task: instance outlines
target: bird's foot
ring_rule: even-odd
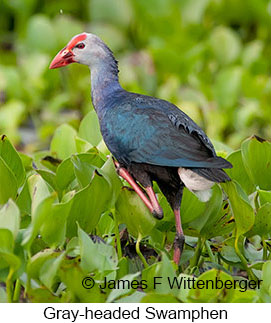
[[[162,208],[161,208],[157,210],[155,209],[153,209],[152,214],[153,216],[159,220],[161,220],[163,217],[164,216]]]
[[[185,238],[183,234],[177,233],[174,240],[173,247],[174,245],[174,251],[173,260],[178,266],[179,264],[183,249],[185,240]]]

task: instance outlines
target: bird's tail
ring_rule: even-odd
[[[231,180],[229,176],[222,169],[214,168],[183,168],[179,167],[178,172],[180,178],[186,187],[200,199],[201,201],[205,202],[209,200],[212,195],[212,187],[216,181],[217,183],[229,181]]]
[[[213,182],[219,183],[222,182],[230,181],[231,179],[226,173],[223,169],[213,168],[191,168],[192,171],[205,178]]]

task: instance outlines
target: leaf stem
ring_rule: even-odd
[[[12,278],[14,271],[14,270],[11,266],[9,272],[6,282],[6,285],[7,299],[9,303],[12,303],[13,299],[13,289]]]
[[[199,236],[198,241],[194,255],[192,259],[191,258],[190,266],[189,266],[191,269],[196,266],[198,265],[199,259],[200,258],[203,244],[203,241],[201,237],[200,238]]]
[[[19,302],[20,295],[21,289],[21,283],[19,279],[16,280],[16,281],[13,297],[13,302]]]
[[[251,268],[250,268],[246,259],[241,252],[238,245],[239,237],[240,236],[236,236],[235,241],[234,248],[236,253],[240,259],[247,273],[250,280],[258,281],[258,279],[254,274]]]
[[[115,233],[117,248],[118,259],[121,259],[122,257],[122,251],[120,237],[119,231],[119,227],[115,212],[115,209],[112,209],[111,212],[113,216],[115,224]]]
[[[206,250],[212,262],[215,263],[216,261],[215,257],[210,247],[209,241],[207,240],[205,240],[205,244],[204,242]]]
[[[268,259],[268,255],[267,246],[264,236],[262,239],[263,251],[263,259],[264,261]]]
[[[144,266],[144,268],[148,268],[148,265],[145,258],[141,252],[140,249],[140,243],[142,239],[142,237],[141,233],[139,233],[136,244],[136,251]]]

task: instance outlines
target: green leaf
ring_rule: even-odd
[[[229,182],[223,183],[221,185],[227,194],[229,199],[229,203],[234,217],[235,218],[237,233],[237,237],[245,233],[250,230],[254,223],[254,213],[252,208],[248,201],[248,200],[238,183],[233,181]]]
[[[150,234],[156,223],[155,219],[148,209],[136,193],[132,190],[126,187],[123,187],[119,195],[116,205],[116,213],[119,223],[125,223],[129,232],[129,233],[136,237],[140,236],[144,237]]]
[[[51,154],[56,157],[61,159],[65,159],[69,157],[73,154],[77,152],[76,147],[75,139],[76,135],[76,132],[74,128],[67,124],[63,124],[57,128],[52,139],[50,147]]]
[[[271,143],[260,138],[256,136],[253,136],[242,143],[241,148],[242,156],[244,165],[249,176],[254,184],[264,190],[271,190],[271,180],[270,182],[271,174]]]
[[[102,135],[101,135],[99,123],[98,118],[96,113],[93,109],[84,117],[80,124],[79,131],[79,136],[84,139],[90,143],[94,146],[98,145],[102,139]]]
[[[23,164],[21,159],[19,155],[6,136],[2,135],[0,142],[0,155],[13,173],[16,179],[18,184],[17,183],[18,187],[22,186],[23,183],[25,179],[25,172]]]
[[[140,302],[143,303],[179,303],[177,299],[173,295],[167,294],[157,293],[151,292],[142,297]]]
[[[41,201],[40,202],[35,208],[34,212],[32,213],[32,217],[31,224],[24,233],[24,238],[22,244],[26,246],[26,249],[30,247],[34,239],[37,235],[42,225],[45,221],[50,210],[52,204],[56,199],[56,193],[53,193],[53,194],[47,197]]]
[[[122,296],[126,295],[134,291],[132,290],[134,289],[129,289],[127,283],[124,288],[114,289],[110,292],[106,301],[108,303],[114,302],[116,300]],[[132,281],[139,277],[140,273],[138,271],[137,273],[129,274],[123,277],[122,278],[123,281],[131,282]]]
[[[28,277],[29,281],[31,279],[39,280],[40,275],[40,271],[43,265],[46,261],[50,259],[54,259],[58,257],[59,253],[58,252],[54,252],[54,250],[50,249],[45,249],[42,251],[37,253],[28,261],[26,270]]]
[[[61,162],[56,171],[56,182],[58,187],[62,190],[66,189],[71,182],[75,179],[74,168],[73,164],[70,157]]]
[[[201,215],[201,216],[197,217],[193,222],[191,222],[189,226],[195,229],[199,232],[201,236],[205,236],[207,239],[210,238],[210,233],[215,223],[219,218],[222,205],[222,192],[218,185],[215,185],[213,189],[212,196],[211,198],[206,205],[205,209]]]
[[[0,269],[4,268],[9,267],[13,268],[14,272],[16,270],[20,267],[21,262],[19,257],[13,253],[14,244],[14,240],[12,232],[8,229],[4,228],[0,228]]]
[[[175,285],[173,286],[174,281],[176,277],[175,271],[172,262],[168,258],[166,254],[163,251],[162,256],[162,261],[155,263],[142,271],[142,279],[147,280],[147,287],[146,291],[154,290],[156,293],[165,294],[172,294],[177,295],[178,291]],[[170,286],[169,281],[171,282],[172,286]]]
[[[203,214],[205,207],[206,209],[206,205],[205,203],[200,201],[195,194],[191,193],[188,189],[185,188],[183,194],[183,195],[180,212],[182,221],[182,224],[188,223],[192,221]]]
[[[17,185],[17,181],[13,173],[1,156],[0,158],[0,183],[1,181],[0,190],[0,205],[3,204],[7,202],[9,198],[15,199],[17,192],[18,187]]]
[[[82,269],[79,264],[77,260],[72,261],[64,260],[59,270],[59,275],[61,280],[66,286],[70,296],[69,302],[85,302],[89,303],[101,302],[105,302],[105,294],[100,291],[98,284],[95,284],[92,289],[87,289],[82,286],[82,280],[86,277],[86,273]]]
[[[15,239],[19,230],[20,222],[20,212],[16,204],[10,199],[9,199],[7,203],[1,208],[0,213],[0,228],[4,228],[8,229],[12,232],[14,239]]]
[[[50,193],[48,187],[45,182],[40,175],[34,174],[28,178],[28,181],[29,193],[32,199],[31,212],[32,215],[35,214],[36,209],[40,203],[50,195]]]
[[[255,219],[255,222],[253,227],[251,231],[248,234],[249,236],[256,235],[256,234],[261,236],[262,237],[269,237],[269,236],[271,232],[271,203],[267,203],[258,209]]]
[[[39,277],[40,275],[40,280],[48,289],[52,291],[53,284],[56,282],[57,278],[57,274],[62,261],[65,255],[65,253],[62,253],[61,255],[56,258],[47,259],[42,266],[40,270]]]
[[[103,174],[105,174],[110,181],[112,188],[111,207],[115,206],[115,204],[120,193],[122,185],[121,181],[118,175],[117,174],[115,167],[113,163],[112,157],[111,157],[107,159],[107,160],[103,165],[101,169],[102,169]]]
[[[271,191],[257,190],[259,198],[260,205],[262,206],[266,203],[271,203]]]
[[[220,280],[225,283],[225,281],[229,281],[233,283],[233,278],[229,275],[222,271],[216,269],[212,269],[200,275],[197,279],[205,282],[205,288],[199,288],[191,289],[189,293],[189,299],[193,302],[200,302],[204,303],[211,302],[209,303],[224,302],[230,302],[233,296],[234,292],[234,288],[225,289],[227,288],[215,288],[216,279]],[[211,285],[208,289],[206,283],[209,281],[214,283],[214,289]]]
[[[227,64],[235,61],[240,54],[241,49],[241,45],[240,40],[238,34],[231,29],[223,26],[214,28],[210,36],[210,40],[209,40],[211,48],[217,60],[222,64]]]
[[[230,67],[221,70],[218,74],[213,88],[214,96],[215,99],[222,108],[229,108],[236,104],[239,94],[241,87],[242,71],[242,67]]]
[[[51,187],[53,189],[56,191],[58,191],[58,189],[56,181],[56,176],[53,172],[41,169],[37,170],[37,173],[41,175],[41,176]]]
[[[271,301],[271,261],[269,260],[263,265],[262,272],[262,279],[263,281],[261,285],[260,292],[260,296],[263,302],[270,303]]]
[[[40,233],[44,241],[52,248],[54,248],[63,245],[66,235],[66,221],[70,211],[72,204],[73,200],[71,199],[64,203],[58,203],[54,204],[54,198],[51,198],[49,204],[45,203],[44,205],[45,209],[44,211],[47,215],[40,227]],[[44,212],[41,209],[40,212]]]
[[[98,222],[102,213],[107,210],[110,200],[111,192],[111,188],[109,184],[105,178],[101,175],[99,175],[95,172],[92,180],[90,184],[81,190],[76,193],[73,198],[73,203],[69,215],[67,219],[67,236],[71,237],[75,235],[77,231],[76,222],[77,221],[82,229],[87,232],[90,232],[94,229]]]
[[[92,272],[96,270],[103,272],[112,271],[117,269],[118,260],[117,255],[115,249],[111,245],[107,245],[104,243],[94,243],[90,237],[78,226],[78,235],[80,248],[81,260],[81,265],[82,269],[86,272]]]
[[[233,166],[233,168],[229,169],[226,170],[227,174],[233,179],[237,181],[240,184],[247,194],[251,194],[255,189],[255,186],[248,175],[246,170],[244,166],[242,157],[241,150],[239,150],[232,152],[227,158],[227,159]]]
[[[71,156],[71,162],[73,163],[74,167],[74,172],[82,188],[87,186],[90,183],[93,176],[94,171],[97,167],[101,167],[104,163],[102,159],[99,155],[97,150],[95,149],[90,153],[85,153]]]

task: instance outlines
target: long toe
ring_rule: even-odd
[[[152,215],[159,220],[161,220],[162,219],[164,215],[163,214],[163,210],[161,209],[157,210],[153,210],[152,212]]]
[[[174,244],[173,243],[174,249],[174,254],[173,258],[174,262],[178,265],[179,264],[183,249],[185,240],[185,238],[183,234],[179,234],[177,233],[175,237]]]

